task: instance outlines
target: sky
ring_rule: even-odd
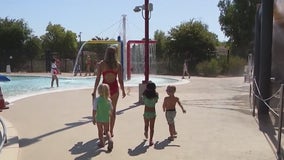
[[[84,41],[90,40],[96,36],[104,38],[112,38],[116,39],[118,35],[122,35],[123,31],[122,23],[123,15],[126,15],[126,40],[140,40],[145,36],[144,24],[144,20],[142,16],[142,12],[135,13],[133,10],[136,6],[140,6],[144,4],[144,0],[0,0],[0,18],[8,17],[10,19],[23,19],[33,31],[32,35],[40,36],[46,33],[46,28],[49,22],[53,24],[59,24],[67,30],[70,30],[78,35],[81,31],[81,40]],[[208,31],[215,33],[220,41],[224,41],[228,39],[224,35],[220,28],[218,18],[220,14],[219,9],[217,6],[219,0],[149,0],[149,2],[153,4],[153,11],[150,13],[151,17],[149,23],[149,38],[153,39],[155,30],[159,30],[165,32],[167,35],[171,28],[178,26],[182,23],[187,22],[193,19],[200,21],[208,26]]]

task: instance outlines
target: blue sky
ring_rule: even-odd
[[[82,40],[89,40],[94,36],[115,38],[122,33],[122,15],[126,14],[126,36],[127,40],[141,40],[144,36],[144,20],[141,13],[142,12],[136,13],[133,10],[136,6],[144,4],[144,0],[0,0],[0,17],[3,18],[7,17],[11,19],[23,19],[33,31],[34,35],[39,36],[45,34],[45,29],[49,22],[53,24],[59,24],[67,30],[70,30],[78,34],[81,32]],[[222,41],[227,39],[220,29],[220,25],[218,19],[220,13],[217,5],[220,0],[149,0],[153,5],[154,10],[151,13],[151,18],[149,24],[149,30],[150,38],[153,38],[154,33],[157,29],[163,31],[166,33],[172,28],[177,26],[192,19],[200,20],[201,21],[209,26],[209,31],[218,35],[218,39]]]

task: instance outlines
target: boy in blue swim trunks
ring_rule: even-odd
[[[143,93],[143,98],[142,96],[145,105],[144,112],[143,117],[144,115],[144,125],[145,123],[144,130],[144,135],[147,140],[148,138],[148,130],[150,127],[150,135],[149,142],[149,146],[151,146],[153,145],[153,141],[154,127],[156,116],[155,106],[158,100],[158,94],[156,91],[156,86],[154,82],[149,81],[146,86],[146,90]]]

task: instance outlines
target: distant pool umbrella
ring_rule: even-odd
[[[7,77],[3,75],[0,75],[0,82],[4,82],[9,81],[11,80]]]

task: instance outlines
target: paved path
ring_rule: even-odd
[[[138,100],[138,88],[130,88],[127,97],[123,99],[119,99],[117,110],[117,119],[115,129],[114,144],[114,148],[111,153],[107,153],[106,148],[98,149],[96,146],[97,140],[97,128],[91,124],[91,89],[60,92],[35,96],[17,101],[6,111],[0,114],[16,128],[19,140],[18,160],[69,160],[73,159],[78,160],[87,160],[91,159],[104,160],[108,160],[115,159],[120,160],[133,159],[150,160],[154,159],[171,160],[175,159],[180,160],[269,160],[276,159],[272,148],[259,128],[255,118],[251,116],[251,110],[248,99],[249,89],[248,84],[243,83],[243,77],[223,78],[210,78],[192,77],[190,83],[177,85],[177,91],[176,96],[180,97],[182,103],[187,111],[184,115],[179,108],[176,119],[176,126],[178,134],[178,138],[171,142],[167,140],[168,134],[168,127],[161,107],[163,98],[166,96],[165,87],[160,87],[156,90],[160,93],[160,97],[157,107],[157,115],[154,138],[155,145],[151,147],[148,146],[148,141],[145,141],[143,135],[143,106],[136,103]],[[12,137],[9,141],[8,146],[16,143]]]

